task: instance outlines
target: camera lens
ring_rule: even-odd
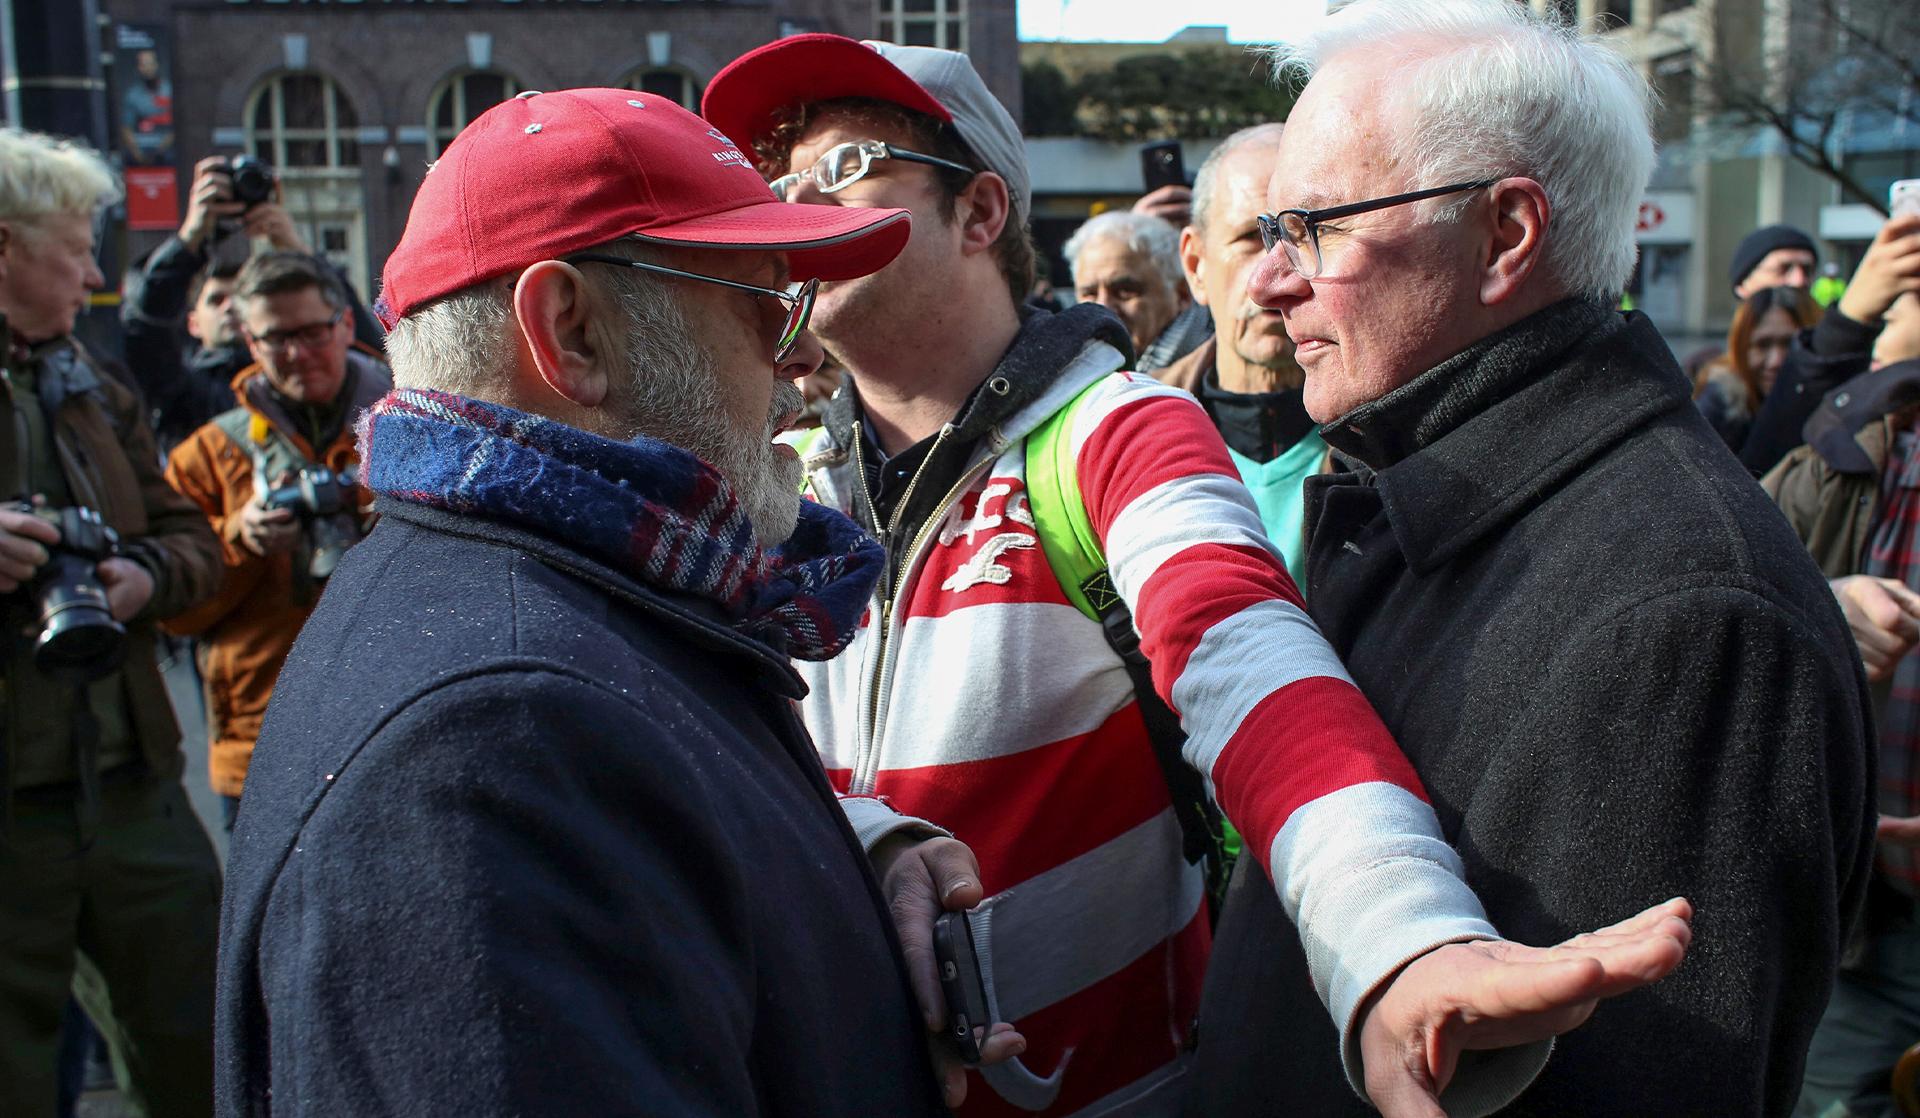
[[[36,667],[51,679],[69,683],[85,683],[109,675],[122,664],[125,654],[125,628],[112,617],[104,590],[95,579],[90,561],[56,553],[42,576],[39,596],[41,628],[34,653]]]

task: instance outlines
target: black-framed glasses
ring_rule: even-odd
[[[258,335],[249,330],[245,331],[249,338],[264,349],[276,352],[284,352],[296,345],[308,349],[319,348],[331,340],[334,329],[343,319],[347,309],[343,307],[335,310],[327,320],[298,327],[273,330]]]
[[[609,255],[587,253],[563,258],[566,263],[599,263],[638,269],[658,274],[699,281],[778,300],[788,304],[788,313],[773,355],[776,364],[790,356],[807,325],[816,299],[820,281],[817,277],[806,280],[791,291],[772,289]]]
[[[1338,219],[1451,194],[1489,187],[1500,180],[1495,178],[1456,184],[1314,210],[1290,209],[1269,215],[1257,215],[1256,220],[1265,250],[1270,253],[1276,245],[1283,248],[1292,267],[1303,279],[1311,280],[1320,275],[1324,263],[1320,242],[1320,224]]]
[[[898,148],[878,140],[863,140],[839,144],[825,152],[811,167],[773,179],[770,186],[775,196],[784,201],[791,201],[793,192],[810,179],[822,193],[834,193],[863,178],[877,161],[891,159],[913,162],[954,170],[970,175],[977,174],[973,169],[952,161]]]

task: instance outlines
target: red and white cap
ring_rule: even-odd
[[[548,93],[528,92],[495,106],[467,125],[429,170],[412,205],[403,237],[386,262],[377,312],[388,326],[431,301],[477,283],[630,235],[646,241],[700,248],[786,252],[793,279],[848,279],[879,271],[908,241],[910,216],[906,210],[796,205],[776,200],[746,154],[710,123],[656,95],[617,89],[576,89]]]

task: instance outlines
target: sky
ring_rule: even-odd
[[[1233,42],[1259,43],[1280,40],[1321,14],[1326,4],[1322,0],[1163,0],[1018,0],[1019,37],[1024,41],[1052,39],[1162,42],[1186,26],[1202,24],[1226,25]]]

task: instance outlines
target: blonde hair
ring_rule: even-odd
[[[31,221],[59,214],[92,214],[98,207],[118,201],[122,191],[117,177],[98,153],[78,141],[8,127],[0,129],[0,220]]]

